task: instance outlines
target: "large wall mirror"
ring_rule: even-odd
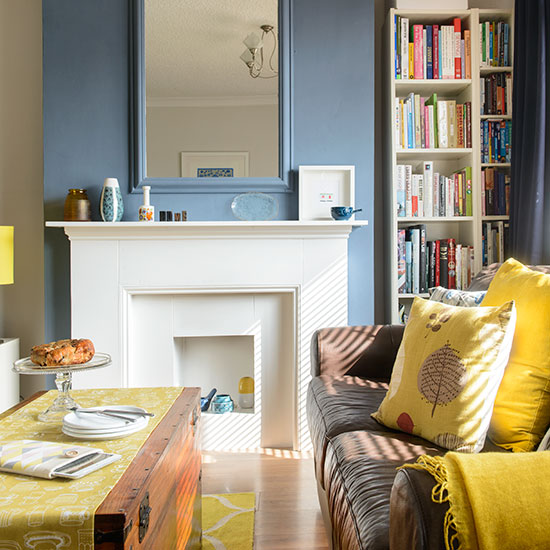
[[[289,0],[166,0],[133,0],[131,35],[134,58],[132,83],[133,159],[132,190],[151,184],[153,192],[237,192],[249,190],[290,191],[290,55]]]

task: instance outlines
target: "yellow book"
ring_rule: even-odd
[[[413,42],[409,42],[409,46],[408,50],[409,54],[409,79],[413,79],[415,78],[414,73],[414,44]]]

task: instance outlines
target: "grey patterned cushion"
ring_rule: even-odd
[[[450,305],[466,307],[476,307],[480,305],[487,292],[485,291],[467,291],[463,290],[447,289],[439,286],[439,287],[429,288],[430,300],[439,302]]]

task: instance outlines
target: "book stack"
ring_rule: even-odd
[[[450,148],[471,148],[471,102],[460,104],[453,100],[438,100],[435,93],[428,98],[422,97],[418,94],[410,93],[406,98],[395,98],[395,118],[396,144],[398,148],[405,149]]]
[[[509,45],[510,37],[510,29],[509,24],[501,21],[489,21],[480,23],[480,33],[479,37],[480,43],[480,67],[499,66],[510,66],[510,49]]]
[[[496,222],[487,222],[483,224],[482,231],[482,249],[483,265],[489,265],[496,262],[501,263],[505,261],[509,256],[509,223],[505,221],[498,221]]]
[[[454,238],[426,241],[426,227],[423,223],[404,229],[398,229],[398,292],[402,294],[419,294],[426,293],[430,287],[440,286],[451,289],[465,289],[470,285],[474,270],[474,247],[458,244]]]
[[[493,216],[491,215],[509,216],[510,190],[510,174],[504,171],[493,168],[486,168],[482,170],[481,177],[482,216]]]
[[[471,167],[466,167],[452,174],[448,177],[434,170],[434,163],[430,161],[422,162],[423,174],[413,174],[413,165],[397,165],[397,180],[396,185],[397,213],[398,217],[439,217],[472,216],[472,172]]]
[[[485,120],[481,121],[481,159],[482,163],[511,163],[512,130],[512,120],[499,120]]]
[[[471,35],[468,29],[462,31],[462,22],[460,18],[453,18],[453,25],[433,25],[411,24],[409,19],[395,14],[394,37],[395,61],[395,79],[471,79]]]
[[[499,73],[489,75],[482,78],[480,82],[480,115],[507,115],[512,113],[512,84],[511,73]]]

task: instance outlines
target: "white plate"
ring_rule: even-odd
[[[71,430],[65,426],[62,427],[62,432],[67,435],[71,437],[79,439],[92,440],[106,440],[123,438],[136,432],[146,427],[146,425],[139,426],[135,426],[131,431],[127,431],[107,434],[90,433],[78,432]]]
[[[106,430],[124,428],[133,424],[134,425],[143,420],[148,419],[148,417],[135,417],[139,419],[132,423],[123,419],[118,419],[113,416],[109,416],[89,413],[79,413],[72,411],[65,416],[63,420],[63,424],[72,429],[87,430]],[[122,415],[126,411],[141,412],[145,412],[143,408],[130,406],[110,405],[103,405],[105,406],[91,407],[88,410],[100,410],[105,409],[120,410]]]
[[[127,424],[123,427],[115,428],[87,429],[76,428],[72,426],[68,425],[64,423],[62,426],[72,432],[77,433],[93,435],[99,435],[116,434],[136,431],[138,429],[145,427],[148,423],[148,419],[143,418],[135,422]]]

